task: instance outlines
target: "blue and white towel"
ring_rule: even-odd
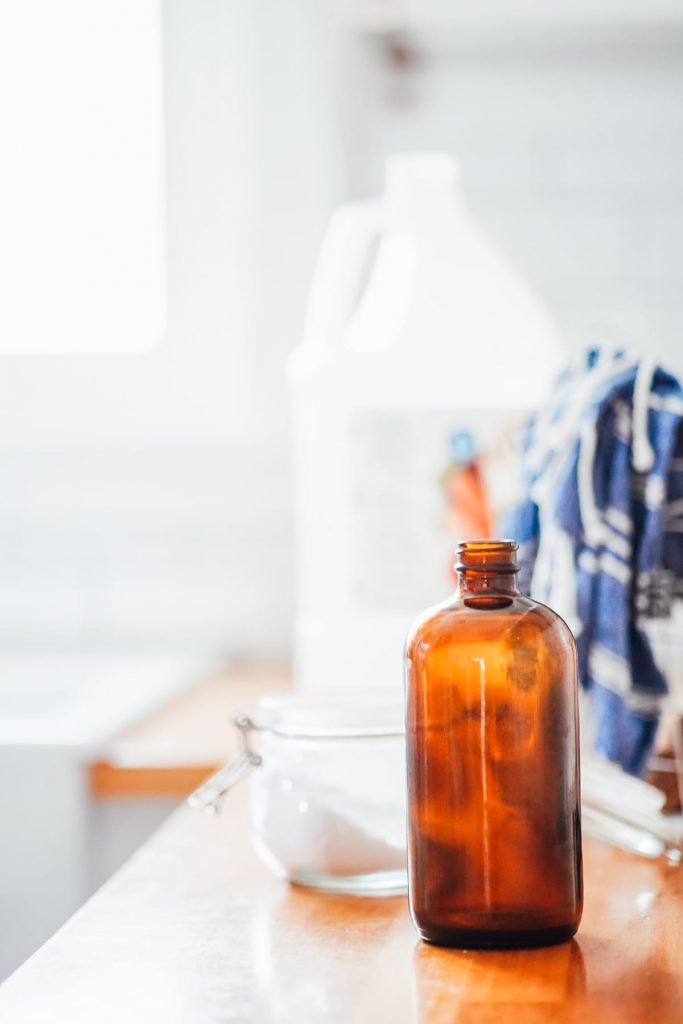
[[[683,577],[683,535],[680,517],[683,512],[683,388],[673,376],[646,359],[637,360],[620,353],[594,351],[560,378],[552,403],[529,424],[523,445],[527,496],[512,515],[506,527],[519,542],[523,587],[562,614],[578,639],[580,681],[591,693],[595,748],[633,774],[642,774],[654,738],[660,706],[668,686],[655,662],[644,627],[652,576],[664,567]]]

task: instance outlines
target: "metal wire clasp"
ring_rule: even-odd
[[[190,807],[196,810],[202,810],[211,815],[216,815],[224,794],[255,768],[261,765],[262,757],[249,747],[249,733],[258,728],[246,714],[239,713],[231,719],[240,734],[242,750],[237,758],[217,771],[188,797],[187,801]]]

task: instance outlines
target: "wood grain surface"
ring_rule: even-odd
[[[236,788],[219,818],[210,819],[183,807],[67,925],[0,988],[0,1020],[17,1024],[47,1022],[133,1022],[183,1024],[226,1022],[370,1022],[497,1022],[620,1022],[645,1024],[683,1021],[683,871],[619,852],[594,841],[586,843],[586,909],[577,940],[552,948],[509,952],[469,952],[428,947],[416,939],[404,897],[362,898],[323,895],[290,886],[260,866],[247,837],[247,787]]]

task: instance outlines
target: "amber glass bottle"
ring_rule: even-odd
[[[569,939],[578,928],[582,907],[576,650],[572,634],[562,619],[548,608],[520,594],[516,585],[516,543],[512,541],[468,541],[459,543],[457,557],[458,587],[453,598],[419,618],[406,644],[406,712],[408,779],[409,881],[411,912],[420,936],[433,943],[469,947],[507,947],[545,945]]]

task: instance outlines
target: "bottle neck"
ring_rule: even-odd
[[[501,607],[510,604],[513,598],[519,594],[517,583],[518,570],[516,558],[517,544],[513,541],[488,541],[464,541],[459,543],[456,556],[456,566],[458,583],[456,597],[472,607],[488,608]]]
[[[479,570],[459,569],[457,575],[457,595],[464,597],[478,595],[498,594],[514,596],[519,594],[517,583],[518,572],[514,571],[508,572],[492,572]]]

